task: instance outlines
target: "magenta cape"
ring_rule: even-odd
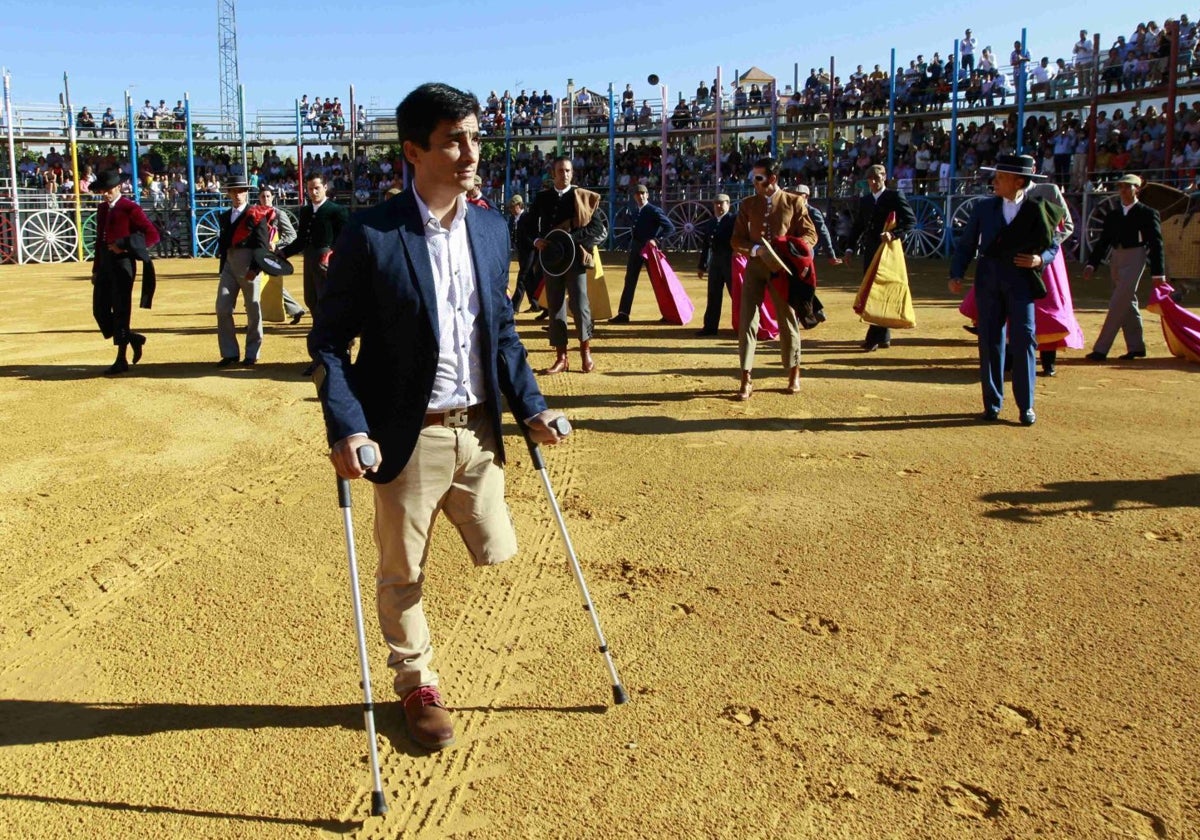
[[[1181,306],[1170,296],[1173,290],[1168,284],[1164,283],[1154,287],[1151,292],[1150,300],[1147,306],[1148,310],[1159,315],[1164,336],[1171,354],[1200,364],[1200,317]]]
[[[649,275],[661,315],[671,324],[686,325],[694,315],[694,306],[667,260],[658,248],[649,244],[642,250],[642,256],[646,261]]]
[[[741,254],[734,254],[731,273],[732,319],[732,326],[735,332],[739,330],[740,318],[741,294],[747,260],[746,256]],[[755,338],[760,341],[776,339],[779,334],[779,327],[770,295],[764,295],[763,301],[759,308],[759,327]]]
[[[1084,337],[1073,311],[1073,301],[1061,248],[1051,263],[1043,272],[1043,278],[1047,288],[1047,296],[1035,301],[1035,329],[1039,350],[1053,350],[1063,348],[1080,349],[1084,348]],[[974,287],[971,286],[961,304],[958,311],[974,323],[979,319]]]

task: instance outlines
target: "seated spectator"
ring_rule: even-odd
[[[76,125],[80,132],[90,129],[92,138],[98,135],[95,119],[85,105],[81,109],[76,119]]]
[[[182,100],[177,100],[177,104],[173,110],[172,115],[174,118],[174,128],[177,130],[183,130],[185,126],[187,111]]]

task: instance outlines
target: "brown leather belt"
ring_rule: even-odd
[[[481,416],[485,407],[482,402],[465,408],[460,408],[439,412],[429,412],[424,415],[423,427],[439,425],[451,428],[466,428],[469,421]]]

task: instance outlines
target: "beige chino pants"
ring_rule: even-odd
[[[431,425],[421,431],[415,451],[399,476],[387,485],[375,485],[375,538],[380,557],[376,578],[377,609],[382,632],[389,649],[388,665],[395,671],[394,688],[401,697],[420,685],[438,685],[438,674],[432,669],[433,647],[421,600],[433,526],[442,511],[457,528],[476,566],[495,565],[516,555],[516,535],[504,497],[504,472],[498,461],[497,448],[488,414],[482,411],[465,429]]]

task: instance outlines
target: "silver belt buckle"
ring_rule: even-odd
[[[444,426],[451,428],[466,428],[468,425],[468,408],[448,409],[445,415]]]

